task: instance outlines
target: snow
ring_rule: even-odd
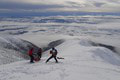
[[[30,64],[29,61],[21,61],[10,64],[0,66],[0,74],[1,80],[27,80],[43,80],[41,79],[48,80],[74,80],[72,79],[79,80],[81,79],[86,80],[90,80],[88,79],[95,80],[112,80],[114,79],[119,80],[120,70],[119,63],[120,65],[120,58],[115,54],[109,50],[105,48],[97,47],[93,47],[88,44],[89,45],[81,45],[80,42],[84,40],[78,39],[71,39],[56,47],[59,53],[58,56],[64,57],[66,59],[60,60],[59,59],[59,63],[55,63],[54,59],[47,63],[45,63],[45,62],[48,57],[49,56],[43,56],[41,61],[33,64]],[[48,54],[48,51],[44,53]]]
[[[56,16],[52,16],[50,17],[42,17],[20,18],[5,18],[1,19],[0,24],[0,76],[0,80],[54,80],[115,80],[113,79],[118,80],[120,79],[120,50],[119,52],[120,46],[120,25],[120,17],[118,16]],[[55,60],[53,59],[46,63],[45,62],[48,58],[50,56],[49,51],[51,50],[48,50],[43,53],[41,61],[30,64],[28,59],[27,61],[23,56],[19,56],[21,55],[20,49],[21,50],[20,46],[21,46],[28,49],[27,45],[32,45],[29,43],[31,43],[36,46],[41,47],[46,47],[52,42],[58,40],[62,40],[60,39],[64,40],[64,42],[55,47],[58,51],[58,57],[62,57],[66,59],[58,59],[59,63],[55,63]],[[94,46],[91,44],[92,42],[97,43],[114,46],[116,50],[116,53],[111,50],[107,48],[99,46]],[[13,49],[15,48],[19,49],[17,52]],[[7,47],[14,47],[9,49],[5,46],[8,45]],[[28,42],[24,42],[24,40],[26,41]]]

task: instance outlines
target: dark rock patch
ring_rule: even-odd
[[[104,47],[116,53],[117,53],[116,48],[114,46],[110,45],[108,45],[100,43],[91,42],[92,45],[95,46],[99,46]]]
[[[43,51],[46,51],[53,47],[55,47],[63,43],[65,40],[61,39],[59,40],[53,41],[48,44],[48,46],[43,48]]]

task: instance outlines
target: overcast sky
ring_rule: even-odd
[[[39,13],[37,14],[41,13],[45,13],[54,12],[59,13],[66,12],[64,13],[75,12],[103,12],[116,13],[120,13],[120,0],[0,0],[0,15],[3,14],[11,14],[13,13],[17,15],[18,14],[25,14],[23,13],[28,14],[26,13],[30,14]]]

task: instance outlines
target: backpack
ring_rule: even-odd
[[[57,54],[57,50],[55,49],[53,50],[51,50],[50,53],[51,54],[56,56]]]

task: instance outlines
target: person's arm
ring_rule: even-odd
[[[50,54],[52,54],[52,51],[50,51]]]

